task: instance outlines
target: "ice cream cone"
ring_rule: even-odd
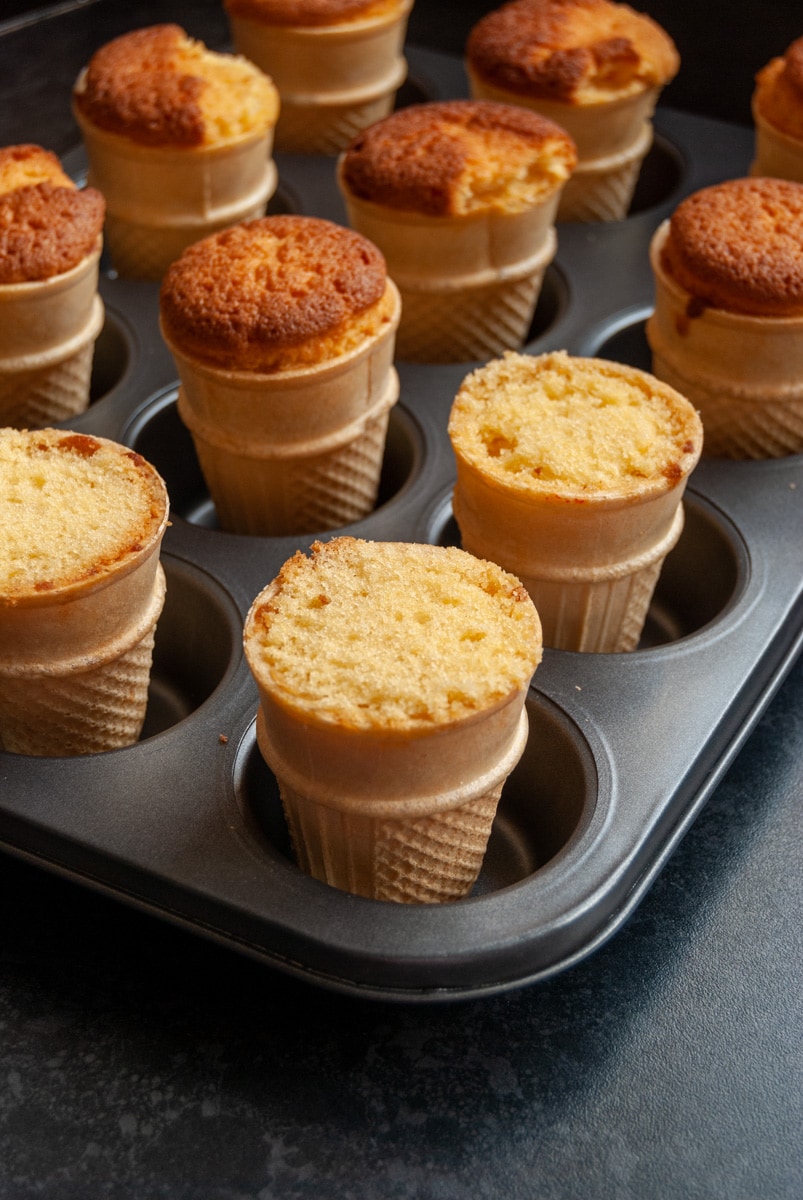
[[[454,900],[468,894],[479,873],[503,784],[523,752],[529,728],[524,703],[529,681],[540,655],[540,629],[535,612],[517,582],[499,572],[518,591],[515,605],[526,604],[527,652],[517,668],[518,681],[472,706],[474,710],[447,718],[436,706],[429,721],[402,714],[405,702],[391,699],[392,720],[380,714],[381,702],[373,707],[367,720],[349,718],[349,696],[328,688],[329,699],[344,708],[337,720],[300,696],[290,700],[264,660],[264,613],[281,610],[280,577],[256,598],[245,624],[243,645],[260,693],[256,736],[261,754],[276,776],[299,867],[310,875],[343,890],[380,900],[426,903]],[[394,580],[395,598],[386,597],[394,611],[409,604],[418,631],[424,622],[420,612],[428,606],[404,566],[405,547],[395,546],[389,579]],[[325,547],[313,546],[313,553],[357,555],[362,545],[366,554],[386,552],[381,545],[339,539]],[[418,652],[418,633],[412,630],[403,653],[388,650],[389,670],[402,675]],[[439,554],[471,559],[460,551],[418,546],[411,552],[425,562],[424,569],[437,576]],[[362,603],[346,603],[348,625],[360,629],[362,606],[384,605],[384,595],[363,593]],[[461,628],[461,595],[449,608],[447,626]],[[438,599],[432,612],[431,638],[444,634]],[[484,619],[468,601],[469,622],[475,634]],[[416,705],[423,713],[433,699],[422,694]],[[480,574],[498,570],[488,563],[476,565]],[[325,603],[338,604],[325,583]],[[317,657],[316,671],[326,672],[326,665]],[[360,589],[368,586],[360,573]],[[446,674],[455,669],[452,657]]]
[[[288,152],[336,154],[362,129],[391,112],[397,91],[406,78],[407,65],[402,52],[412,0],[402,0],[384,13],[325,26],[275,26],[237,13],[233,4],[229,13],[233,42],[238,52],[255,63],[273,79],[281,94],[281,109],[276,128],[276,150]]]
[[[124,278],[158,280],[187,246],[210,234],[244,220],[263,215],[277,185],[277,169],[271,156],[272,131],[255,133],[227,143],[176,148],[143,145],[94,126],[75,108],[89,159],[89,181],[103,193],[107,204],[105,238],[114,269]]]
[[[97,559],[84,563],[82,546],[76,567],[61,565],[72,561],[63,545],[53,545],[53,563],[48,563],[43,546],[37,545],[35,557],[45,580],[52,571],[58,582],[41,586],[33,580],[17,588],[12,549],[12,570],[0,600],[0,744],[6,751],[47,756],[90,754],[127,745],[138,738],[145,715],[155,628],[165,597],[165,576],[159,560],[161,542],[167,523],[167,498],[163,483],[153,469],[117,444],[61,431],[45,430],[34,435],[40,444],[31,457],[33,481],[49,473],[48,459],[41,451],[83,458],[106,453],[105,446],[125,464],[123,470],[137,479],[136,490],[126,489],[126,500],[116,490],[116,477],[94,476],[91,486],[99,491],[105,511],[117,510],[135,493],[139,497],[128,527],[140,537],[126,532]],[[25,489],[24,477],[6,467],[8,492]],[[69,510],[65,520],[80,538],[84,513]],[[43,509],[42,523],[52,520]],[[16,533],[9,527],[12,548]]]
[[[752,109],[755,128],[755,156],[750,168],[750,174],[754,176],[765,176],[803,182],[803,142],[800,138],[792,137],[780,130],[765,119],[754,104]]]
[[[97,292],[98,264],[101,250],[99,242],[95,250],[70,270],[46,280],[0,285],[0,424],[18,428],[41,427],[65,420],[85,410],[88,404],[95,341],[103,326],[104,306]]]
[[[664,221],[651,240],[650,259],[656,283],[656,308],[647,323],[646,332],[653,358],[653,372],[683,394],[699,409],[705,428],[705,455],[734,459],[756,459],[776,457],[803,451],[803,317],[753,316],[693,303],[693,296],[668,275],[662,264],[661,255],[670,224]]]
[[[545,271],[558,249],[554,221],[560,193],[554,191],[543,204],[520,212],[506,213],[490,210],[458,217],[432,216],[390,208],[358,198],[344,185],[341,170],[338,175],[350,225],[382,248],[390,275],[401,293],[402,313],[397,339],[398,357],[414,361],[447,362],[481,360],[522,345],[530,327]]]
[[[399,380],[393,364],[395,334],[400,310],[397,289],[393,320],[357,350],[306,368],[270,373],[223,370],[193,359],[166,338],[180,374],[179,414],[193,436],[200,464],[223,527],[235,532],[273,536],[305,533],[338,527],[367,515],[375,504],[384,450],[389,411],[399,397]]]
[[[511,94],[480,79],[469,71],[472,95],[481,98],[520,104],[537,112],[564,128],[576,144],[578,157],[577,164],[561,194],[556,216],[557,221],[609,221],[623,219],[627,214],[643,161],[653,142],[652,116],[660,89],[654,88],[607,102],[591,105],[570,105]]]
[[[689,401],[642,371],[601,360],[572,358],[561,352],[536,357],[509,354],[466,377],[453,405],[448,428],[458,467],[452,506],[464,549],[498,563],[522,580],[540,615],[545,645],[566,650],[615,653],[636,648],[664,558],[683,531],[682,495],[702,447],[702,427]]]

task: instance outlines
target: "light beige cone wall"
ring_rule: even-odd
[[[145,716],[155,627],[165,599],[165,576],[158,557],[167,520],[166,515],[138,555],[124,565],[55,593],[41,592],[2,610],[0,622],[0,747],[8,751],[44,756],[91,754],[131,744],[138,736]]]
[[[770,124],[761,116],[754,103],[752,111],[755,129],[755,156],[750,168],[750,175],[784,179],[803,183],[803,142],[787,135]]]
[[[99,243],[95,251],[69,271],[45,281],[0,285],[0,424],[17,428],[44,427],[67,419],[85,410],[89,401],[94,345],[104,323],[104,305],[98,293],[98,265],[101,249]]]
[[[656,308],[647,323],[646,334],[652,353],[652,372],[686,396],[699,410],[705,430],[704,455],[734,459],[759,459],[782,456],[803,451],[803,318],[753,317],[708,307],[691,317],[687,314],[693,298],[663,271],[660,259],[669,224],[664,221],[651,240],[650,259],[656,283]]]
[[[427,903],[455,900],[467,894],[479,874],[503,784],[523,752],[527,738],[526,691],[518,692],[489,714],[423,735],[393,735],[310,723],[281,706],[261,687],[257,734],[260,751],[277,778],[299,866],[314,877],[340,889],[381,900]]]
[[[457,452],[457,477],[453,505],[463,548],[479,557],[490,559],[517,576],[528,590],[542,622],[544,645],[566,650],[615,653],[632,650],[637,646],[664,558],[677,541],[683,529],[682,495],[685,489],[685,478],[670,490],[659,484],[654,490],[625,498],[611,493],[588,497],[582,504],[555,496],[520,496],[480,472]]]
[[[398,291],[391,285],[396,302],[394,319],[362,347],[331,361],[304,369],[266,374],[221,370],[187,357],[165,337],[180,375],[179,414],[193,436],[199,460],[222,526],[233,532],[279,536],[335,528],[367,515],[375,505],[390,410],[399,398],[399,379],[393,364],[395,337],[400,311]]]
[[[397,356],[414,361],[452,362],[484,359],[521,346],[529,330],[546,269],[558,250],[554,222],[560,193],[556,191],[540,206],[518,213],[481,212],[461,217],[437,217],[391,209],[354,196],[344,184],[341,165],[337,175],[350,226],[374,242],[385,256],[388,272],[400,291],[403,310],[397,338]]]
[[[159,281],[168,267],[189,244],[236,223],[264,215],[267,205],[277,186],[278,174],[272,156],[273,130],[248,135],[234,141],[211,146],[175,149],[145,146],[94,126],[74,107],[74,116],[80,126],[89,162],[88,182],[104,194],[106,205],[105,240],[113,265],[121,277]]]
[[[252,61],[274,80],[282,102],[276,129],[276,150],[291,152],[336,154],[362,129],[389,114],[394,104],[396,92],[408,75],[403,49],[412,0],[404,0],[394,12],[338,25],[301,27],[272,26],[232,14],[229,18],[235,50]]]
[[[653,88],[607,103],[591,105],[573,105],[531,98],[491,86],[482,80],[467,66],[471,95],[475,98],[517,104],[540,113],[565,129],[575,141],[579,160],[562,193],[557,213],[557,221],[607,221],[623,219],[627,214],[644,159],[653,142],[652,116],[661,88]]]

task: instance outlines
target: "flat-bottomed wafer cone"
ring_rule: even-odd
[[[104,305],[97,291],[99,246],[71,270],[47,280],[0,285],[0,424],[17,428],[44,427],[70,418],[85,410],[89,401],[94,345],[104,323]]]
[[[765,176],[803,182],[803,140],[789,136],[766,121],[753,105],[753,115],[755,130],[755,156],[750,168],[750,174],[754,176]]]
[[[735,459],[759,459],[801,452],[803,442],[803,317],[759,317],[693,304],[693,297],[665,272],[660,259],[669,226],[665,221],[654,234],[649,255],[656,283],[656,308],[647,323],[646,332],[653,358],[653,373],[685,395],[699,409],[705,429],[705,455]]]

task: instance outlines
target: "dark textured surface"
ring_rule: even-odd
[[[803,665],[798,663],[710,802],[626,928],[589,960],[543,984],[482,1001],[425,1009],[370,1003],[313,989],[6,856],[0,858],[0,1192],[1,1200],[95,1200],[291,1200],[310,1196],[365,1200],[532,1200],[797,1200],[803,1193],[803,884],[800,849],[803,784]],[[164,17],[166,7],[101,2],[41,25],[0,34],[0,141],[38,140],[63,151],[76,141],[63,101],[76,70],[94,46],[125,28]],[[729,33],[684,39],[715,54],[716,67],[690,77],[717,115],[727,81],[748,55],[760,58],[774,15],[778,32],[790,24],[789,6],[763,5],[755,38],[739,28],[736,9],[728,8]],[[225,36],[218,3],[170,4],[168,15],[211,44]],[[449,50],[470,10],[419,0],[420,29],[437,26],[432,42]]]

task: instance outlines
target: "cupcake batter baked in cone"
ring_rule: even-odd
[[[803,183],[767,178],[729,180],[688,196],[653,236],[650,255],[656,286],[656,307],[646,326],[655,374],[685,394],[700,411],[706,430],[706,455],[738,459],[776,458],[803,450]]]
[[[139,454],[106,439],[61,430],[21,431],[0,428],[0,750],[51,757],[91,754],[128,745],[138,739],[145,715],[155,630],[165,597],[165,577],[158,558],[169,511],[166,489],[159,475]]]
[[[752,109],[755,127],[755,158],[751,168],[752,175],[773,177],[803,182],[803,36],[791,44],[784,54],[771,60],[756,76],[756,85],[752,100]]]
[[[399,380],[392,361],[400,308],[398,291],[388,278],[382,253],[358,233],[319,218],[279,215],[243,224],[191,246],[170,269],[161,288],[161,328],[180,375],[179,414],[190,430],[221,525],[230,531],[275,536],[337,528],[366,515],[375,505],[390,411],[399,396]]]
[[[457,899],[469,892],[478,875],[504,781],[522,754],[527,737],[526,692],[542,653],[537,611],[518,581],[497,567],[454,548],[337,538],[326,544],[314,543],[309,557],[299,552],[286,562],[276,579],[255,599],[244,626],[244,649],[260,693],[257,733],[260,750],[277,778],[299,865],[306,872],[338,888],[382,900],[427,903]]]
[[[531,107],[561,125],[574,139],[578,153],[578,164],[561,197],[557,220],[592,221],[622,219],[627,213],[643,160],[652,143],[652,114],[659,94],[679,70],[679,56],[671,37],[648,16],[611,0],[512,0],[481,19],[471,30],[466,47],[466,64],[472,95]]]
[[[101,46],[81,73],[73,90],[73,111],[84,139],[89,162],[89,181],[103,192],[107,204],[106,241],[115,268],[123,277],[158,280],[187,245],[224,227],[264,214],[278,180],[271,152],[280,99],[274,84],[255,65],[236,55],[215,53],[171,23],[137,30]]]
[[[94,188],[79,190],[63,170],[57,156],[37,145],[25,144],[0,148],[0,424],[15,427],[43,426],[71,418],[88,406],[94,346],[104,322],[104,307],[97,290],[104,212],[104,197]]]
[[[449,433],[458,466],[452,507],[465,550],[492,559],[521,579],[539,610],[545,645],[574,651],[619,652],[636,648],[664,558],[677,541],[683,528],[682,494],[702,449],[702,424],[691,403],[648,373],[600,359],[574,358],[560,351],[533,357],[510,352],[467,376],[457,394],[450,414]]]
[[[494,102],[460,100],[405,107],[359,135],[342,155],[337,170],[350,224],[380,246],[402,298],[402,316],[396,348],[400,358],[431,362],[476,361],[522,345],[530,327],[544,274],[558,247],[553,221],[560,194],[577,161],[573,142],[562,129],[531,111]]]
[[[346,146],[359,131],[387,115],[393,109],[396,93],[408,74],[403,51],[407,22],[414,0],[224,0],[235,48],[273,77],[283,101],[276,131],[276,148],[282,151],[333,155]]]

